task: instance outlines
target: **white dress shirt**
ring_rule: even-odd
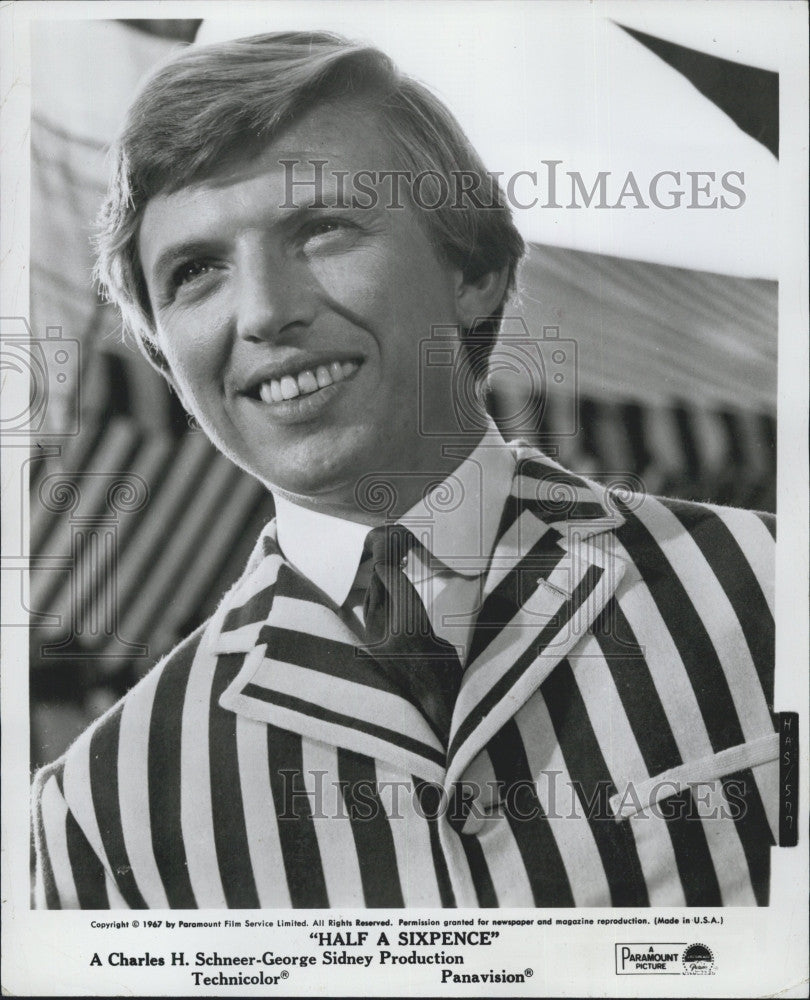
[[[404,571],[421,597],[436,635],[455,645],[464,664],[472,629],[480,609],[482,590],[504,505],[512,485],[515,459],[492,421],[477,448],[448,476],[396,521],[409,529],[425,548],[410,551]],[[363,624],[363,604],[371,573],[370,559],[363,560],[365,542],[371,528],[364,524],[335,517],[296,505],[283,497],[276,497],[277,540],[284,557],[338,606],[347,606]]]

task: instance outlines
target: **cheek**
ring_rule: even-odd
[[[369,325],[388,312],[397,289],[398,279],[397,267],[389,254],[370,248],[364,248],[352,254],[316,260],[311,263],[311,275],[321,294],[331,308],[344,315],[352,317],[362,325]]]
[[[225,326],[222,319],[210,310],[198,308],[182,315],[163,320],[158,326],[158,337],[160,346],[178,383],[188,391],[196,392],[221,383],[222,373],[228,356],[227,339],[223,332]]]

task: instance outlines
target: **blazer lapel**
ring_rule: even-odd
[[[446,752],[419,711],[394,688],[372,658],[361,647],[351,624],[320,590],[294,570],[282,557],[271,531],[265,538],[265,554],[229,595],[230,607],[214,646],[218,654],[244,654],[241,670],[219,699],[222,707],[246,716],[336,746],[343,747],[387,762],[398,769],[441,784],[444,780]]]
[[[531,451],[519,454],[511,496],[505,510],[484,588],[484,596],[452,722],[447,761],[446,788],[460,780],[473,760],[511,716],[517,712],[550,673],[580,641],[615,591],[626,567],[615,551],[613,531],[624,521],[599,488],[573,476]]]
[[[626,567],[614,548],[614,530],[624,521],[600,488],[566,472],[531,449],[517,454],[516,471],[487,574],[482,602],[445,750],[419,711],[394,688],[369,654],[363,651],[350,621],[319,590],[284,561],[270,526],[237,585],[225,599],[229,606],[214,644],[215,653],[243,655],[241,670],[219,699],[222,707],[260,721],[385,761],[398,769],[451,788],[498,730],[516,713],[560,661],[576,646],[615,591]]]

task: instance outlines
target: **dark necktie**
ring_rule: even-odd
[[[421,710],[442,742],[447,743],[453,708],[460,684],[462,669],[455,647],[434,634],[424,606],[416,590],[404,572],[408,552],[419,543],[409,530],[400,525],[375,527],[368,535],[366,544],[373,560],[372,577],[364,603],[366,648],[404,695]]]

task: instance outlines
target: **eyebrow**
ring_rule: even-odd
[[[195,238],[171,244],[160,251],[149,273],[153,281],[160,282],[168,272],[169,274],[180,264],[195,257],[211,255],[217,237],[209,238]],[[273,221],[272,227],[283,230],[292,228],[306,218],[330,212],[342,212],[348,216],[367,217],[370,212],[376,214],[377,205],[367,208],[348,205],[343,206],[315,204],[314,193],[308,192],[303,197],[308,200],[286,209],[278,205],[283,214]]]

